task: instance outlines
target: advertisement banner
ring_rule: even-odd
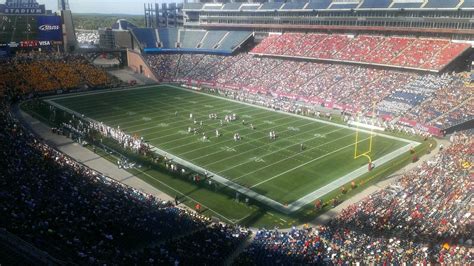
[[[61,17],[57,16],[38,16],[37,18],[38,36],[38,40],[41,41],[62,41],[62,28]]]

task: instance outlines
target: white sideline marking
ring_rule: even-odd
[[[274,162],[261,168],[245,174],[234,179],[231,180],[233,181],[238,180],[244,177],[259,171],[263,169],[267,168],[271,166],[287,160],[296,156],[301,155],[301,153],[297,153],[293,155],[285,158],[276,162]],[[337,141],[341,139],[346,138],[352,135],[352,132],[351,134],[345,135],[339,138],[333,140],[329,142],[326,142],[322,144],[311,148],[304,151],[309,151],[311,150],[318,149],[318,148]],[[221,173],[231,169],[235,168],[235,166],[220,172],[218,173]],[[281,151],[282,150],[278,150],[278,151],[273,152],[266,155],[265,156]],[[349,146],[355,145],[354,144],[354,143],[350,145]],[[344,147],[342,148],[346,148],[348,147]],[[314,160],[315,159],[311,160],[314,161]],[[340,130],[342,129],[337,129]]]
[[[289,214],[298,210],[302,207],[336,189],[342,185],[368,172],[366,166],[363,166],[347,174],[320,188],[316,189],[308,194],[303,196],[287,206],[247,188],[242,186],[214,173],[207,171],[212,175],[214,180],[264,204],[284,213]],[[303,118],[309,120],[342,128],[354,130],[353,128],[335,123],[276,110],[264,107],[222,97],[185,89],[180,87],[169,84],[164,86],[172,87],[189,93],[193,93],[219,99],[254,107],[295,117]],[[378,165],[382,165],[396,158],[413,147],[420,145],[422,143],[379,133],[373,132],[375,136],[381,136],[390,139],[394,139],[408,144],[407,145],[389,153],[374,161]],[[122,91],[135,90],[160,87],[160,85],[154,85],[135,88],[129,88],[104,91],[87,93],[81,93],[65,96],[52,96],[44,97],[45,101],[61,109],[73,114],[80,115],[80,114],[70,109],[52,101],[52,99],[57,99],[79,97],[90,95],[114,92]],[[171,154],[156,147],[151,146],[155,152],[172,158],[179,163],[197,171],[203,172],[205,169]],[[236,220],[231,220],[210,209],[211,211],[231,222]],[[371,134],[372,132],[368,131],[359,129],[360,132]],[[85,118],[90,121],[98,122],[90,118]],[[174,192],[176,190],[170,187]]]
[[[194,152],[201,149],[210,147],[222,144],[222,143],[233,142],[233,141],[234,140],[231,139],[227,140],[227,141],[215,144],[215,145],[198,148],[181,154],[182,155]],[[237,147],[248,144],[248,143],[255,142],[258,140],[263,139],[268,139],[268,135],[264,137],[258,138],[252,140],[248,142],[244,142],[240,144],[239,144],[232,147]],[[218,150],[217,152],[209,153],[205,155],[199,157],[193,158],[193,160],[197,160],[203,158],[219,153]],[[261,146],[257,147],[256,147],[246,151],[242,153],[238,155],[244,154],[250,151],[256,150],[256,149],[270,145],[271,143],[267,143]],[[261,131],[257,131],[259,132],[249,133],[251,134],[241,135],[246,137],[257,133],[265,133]],[[219,160],[219,161],[226,160],[233,157],[230,157]],[[281,124],[284,125],[289,124],[294,122],[295,121],[290,121],[292,122]],[[318,130],[326,127],[324,125],[323,127],[319,127],[317,128]],[[287,130],[279,132],[280,135],[283,132],[287,132]],[[310,123],[302,125],[305,126],[309,125],[312,123]],[[291,136],[293,137],[298,135],[300,134],[298,134]],[[177,147],[173,147],[172,149],[176,148]],[[299,133],[302,134],[304,133]]]
[[[240,156],[250,151],[261,148],[261,146],[255,148],[245,151],[247,152],[242,153],[216,161],[213,162],[203,166],[207,167],[216,163],[227,160],[236,156]],[[265,154],[259,157],[265,157],[279,152],[288,149],[288,148],[297,144],[292,142],[292,144],[291,145],[280,148],[275,151],[270,152]],[[242,162],[244,163],[237,164],[223,170],[217,173],[222,173],[240,166],[247,163],[248,162]],[[317,148],[326,144],[331,143],[329,142],[319,145],[310,149],[309,150]],[[343,129],[338,129],[328,132],[329,133],[333,133],[339,131]],[[235,181],[239,179],[244,176],[241,176],[231,180]],[[310,141],[316,139],[314,138],[310,138],[305,141],[305,142]],[[270,143],[265,145],[263,146],[266,146],[274,143]],[[350,135],[345,135],[344,137],[340,137],[343,138],[348,136]],[[333,141],[336,141],[340,139],[340,138],[337,139]],[[285,160],[288,159],[287,157]],[[300,155],[300,153],[297,154]]]
[[[285,174],[293,171],[301,167],[311,163],[327,156],[338,152],[349,147],[353,146],[356,143],[352,143],[352,144],[347,145],[331,152],[325,154],[307,162],[300,165],[287,170],[276,175],[266,180],[260,182],[250,187],[253,188],[267,182]],[[358,142],[359,143],[366,140],[371,139],[369,138],[371,137],[367,138]],[[270,166],[273,165],[272,163]],[[294,156],[289,157],[290,158]],[[282,161],[277,162],[278,163]],[[265,169],[267,167],[266,165]]]

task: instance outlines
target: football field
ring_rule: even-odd
[[[86,117],[113,127],[117,127],[132,135],[142,137],[160,153],[164,153],[201,171],[205,170],[215,177],[215,181],[234,185],[237,190],[247,190],[252,198],[256,196],[285,207],[306,198],[309,202],[325,191],[329,192],[367,172],[367,158],[363,157],[354,160],[355,130],[346,126],[326,121],[288,114],[234,101],[220,97],[169,86],[155,86],[145,88],[89,94],[56,97],[48,101],[60,107],[82,114]],[[376,163],[390,160],[407,151],[413,143],[404,139],[376,134],[373,139],[373,148],[371,156]],[[358,146],[361,152],[368,150],[369,133],[360,133]],[[238,118],[234,121],[221,123],[225,116],[235,114]],[[277,138],[271,141],[269,131],[275,131]],[[240,140],[233,140],[236,133],[242,136]],[[209,118],[209,114],[217,114],[217,119]],[[188,128],[196,129],[196,133],[188,132]],[[216,129],[221,134],[216,137]]]

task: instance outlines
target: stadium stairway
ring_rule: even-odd
[[[146,249],[150,249],[152,250],[158,248],[162,245],[169,241],[175,241],[186,237],[202,231],[211,226],[206,226],[208,227],[203,227],[198,229],[185,232],[170,239],[160,239],[153,242],[146,244],[148,245],[143,245],[136,248],[130,251],[130,253],[141,253]]]
[[[173,80],[176,79],[177,74],[180,67],[182,56],[183,55],[179,54],[178,61],[174,70],[174,72],[172,78]]]
[[[250,246],[255,238],[255,235],[253,231],[250,236],[238,247],[237,247],[231,255],[229,255],[223,263],[223,265],[228,266],[233,265],[236,258],[249,246]]]
[[[415,44],[416,40],[412,42],[403,49],[401,50],[393,57],[388,61],[384,64],[388,65],[392,65],[391,63],[397,58],[401,55],[412,46]]]
[[[222,38],[218,41],[214,47],[217,48],[221,46],[221,44],[226,38],[230,33],[231,32],[226,32]]]
[[[474,99],[474,97],[470,97],[468,98],[456,106],[452,108],[448,111],[437,117],[433,119],[428,122],[430,124],[435,122],[435,121],[445,117],[446,116],[452,112],[456,110],[465,104]]]

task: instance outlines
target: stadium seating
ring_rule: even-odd
[[[177,52],[197,52],[200,48],[205,52],[211,53],[213,51],[224,53],[231,53],[236,49],[252,35],[252,32],[248,31],[227,31],[213,30],[209,31],[203,30],[182,29],[172,28],[161,28],[157,30],[150,28],[133,28],[131,30],[134,36],[141,45],[142,49],[147,52],[159,52],[162,48],[168,52],[172,51]]]
[[[284,6],[280,9],[285,10],[289,10],[300,9],[300,10],[304,8],[304,6],[308,3],[304,2],[288,2],[284,4]]]
[[[408,2],[396,2],[398,3],[393,3],[391,7],[392,8],[404,9],[409,8],[420,8],[422,6],[423,2],[414,2],[416,3]]]
[[[317,58],[328,59],[333,58],[333,55],[338,53],[342,49],[346,47],[351,41],[348,36],[342,35],[329,35],[325,39],[318,43],[318,45],[314,46],[308,50],[306,56],[311,57]]]
[[[365,57],[364,60],[371,63],[383,64],[387,64],[390,60],[396,56],[402,51],[409,45],[411,44],[411,39],[399,37],[394,37],[392,38],[388,38],[372,52]]]
[[[260,8],[260,5],[258,4],[251,4],[253,5],[246,4],[245,6],[243,3],[240,9],[243,10],[256,10]]]
[[[280,9],[283,5],[283,3],[279,2],[265,2],[267,3],[263,3],[260,7],[259,10],[276,10]]]
[[[447,86],[439,89],[434,93],[433,97],[410,110],[411,111],[404,116],[409,119],[421,122],[425,124],[438,125],[433,120],[444,115],[449,115],[458,106],[474,95],[471,88],[465,87],[462,80],[456,80]],[[452,123],[445,125],[443,122],[442,127],[452,125]],[[464,113],[469,117],[470,113],[469,111]]]
[[[357,2],[332,2],[334,3],[330,5],[328,9],[355,9],[360,4]]]
[[[360,6],[357,8],[388,8],[392,2],[392,0],[364,0]]]
[[[155,29],[147,28],[134,28],[130,30],[132,33],[139,42],[141,44],[142,44],[143,48],[151,48],[158,47],[159,45],[158,37],[156,33]]]
[[[193,70],[196,65],[201,61],[204,56],[205,55],[198,55],[184,54],[180,56],[180,57],[177,69],[176,77],[184,77],[192,70]]]
[[[313,46],[318,46],[318,44],[326,38],[329,36],[325,34],[306,34],[306,35],[299,33],[294,33],[293,34],[297,34],[300,36],[297,38],[295,38],[294,43],[288,47],[284,53],[286,55],[293,56],[306,56],[307,51],[311,50]],[[253,49],[257,49],[260,45],[256,47]],[[265,41],[269,38],[262,40]],[[271,46],[271,43],[267,44]]]
[[[314,10],[320,9],[324,9],[328,8],[332,1],[330,0],[312,0],[314,1],[309,1],[308,5],[306,5],[305,9]]]
[[[334,58],[342,60],[355,61],[359,62],[364,61],[364,58],[370,54],[384,41],[384,37],[372,36],[368,36],[362,35],[357,37],[357,41],[353,41],[343,49],[341,49],[338,53],[334,55]]]
[[[178,41],[178,29],[174,28],[162,28],[158,29],[159,34],[159,38],[162,44],[162,47],[165,48],[176,48],[176,45]]]
[[[222,5],[220,4],[207,4],[209,5],[204,5],[203,10],[220,10],[222,9]]]
[[[224,37],[228,32],[226,31],[208,31],[203,40],[202,41],[200,48],[207,49],[214,49],[217,45]]]
[[[180,48],[197,48],[198,45],[206,34],[206,31],[200,31],[202,30],[197,31],[193,30],[183,30],[181,31],[180,32]]]
[[[5,160],[0,161],[2,171],[10,170],[1,181],[1,208],[7,215],[0,219],[1,226],[46,251],[51,255],[63,261],[88,264],[112,263],[117,264],[219,264],[231,254],[247,239],[250,232],[242,228],[216,223],[211,224],[207,218],[193,214],[109,179],[81,165],[37,140],[31,135],[9,115],[8,107],[2,103],[0,115],[0,147]],[[254,265],[387,263],[392,264],[415,263],[434,263],[461,264],[473,260],[473,253],[468,248],[467,239],[473,234],[469,226],[470,174],[464,160],[472,153],[471,149],[474,140],[471,135],[457,134],[451,138],[452,144],[430,161],[405,174],[394,184],[365,198],[360,202],[346,208],[326,226],[293,228],[288,231],[257,229],[250,244],[233,262],[237,265]],[[61,226],[66,221],[69,227]]]
[[[83,57],[26,54],[0,64],[0,152],[4,159],[0,161],[0,208],[3,213],[0,226],[63,261],[81,264],[115,264],[138,265],[152,264],[219,265],[241,247],[251,233],[244,228],[212,222],[208,219],[120,184],[76,162],[37,139],[13,117],[3,95],[16,91],[18,95],[61,88],[75,88],[79,83],[99,86],[110,82],[103,72],[87,63]],[[389,264],[420,263],[460,265],[472,262],[471,192],[469,188],[472,175],[469,161],[474,143],[472,132],[454,134],[449,140],[451,144],[427,162],[403,174],[398,181],[346,208],[325,226],[294,228],[287,230],[254,229],[255,237],[234,261],[235,265],[350,264]],[[162,54],[146,56],[147,62],[162,80],[199,80],[217,84],[219,88],[231,87],[234,99],[253,102],[276,109],[297,112],[298,102],[307,101],[327,106],[329,104],[355,106],[367,113],[374,102],[378,102],[378,112],[399,115],[425,123],[439,124],[446,127],[474,118],[474,98],[472,89],[464,86],[463,80],[451,74],[431,75],[340,64],[327,64],[298,60],[290,60],[241,54],[235,56]],[[367,58],[366,48],[380,42],[379,37],[368,37],[349,52],[339,52],[334,55],[340,58]],[[397,40],[386,50],[388,54],[401,50],[397,45],[404,46]],[[295,34],[284,38],[300,43],[302,34]],[[86,125],[69,122],[79,130],[89,132]],[[327,36],[313,35],[314,40],[324,41]]]
[[[184,3],[183,8],[184,9],[195,10],[199,10],[203,8],[204,4],[202,3]]]
[[[465,43],[453,43],[447,40],[439,39],[419,39],[403,37],[388,37],[361,35],[357,36],[341,35],[337,34],[325,35],[285,33],[281,35],[271,35],[265,39],[251,51],[254,53],[273,55],[284,55],[300,57],[303,56],[318,59],[322,59],[339,60],[352,62],[384,64],[394,66],[416,68],[431,70],[441,70],[453,60],[460,55],[471,46]],[[299,39],[291,38],[297,35]]]
[[[474,8],[474,0],[464,0],[461,6],[459,7],[462,8]]]
[[[426,4],[425,3],[424,8],[455,8],[460,2],[460,0],[428,0]]]
[[[417,39],[412,42],[412,44],[405,49],[396,57],[389,63],[398,66],[417,67],[421,67],[427,62],[435,56],[441,49],[445,49],[447,45],[452,45],[446,40],[421,39]]]
[[[228,3],[224,4],[223,8],[221,9],[224,10],[239,10],[240,6],[241,8],[241,3],[237,3],[239,2],[235,3]]]
[[[473,114],[474,106],[474,99],[472,96],[472,87],[471,89],[471,98],[467,99],[460,105],[456,105],[459,101],[455,101],[453,105],[452,103],[453,108],[446,113],[444,113],[437,118],[432,124],[433,124],[442,128],[448,128],[470,120],[474,119],[474,112]]]
[[[7,92],[12,95],[47,92],[59,90],[67,90],[81,88],[87,86],[91,88],[104,87],[111,87],[118,86],[119,82],[110,76],[103,70],[93,66],[86,60],[81,57],[43,54],[33,54],[18,55],[14,61],[6,61],[0,62],[1,69],[0,74],[0,91]]]
[[[446,46],[442,49],[436,53],[435,53],[433,57],[429,59],[429,61],[422,65],[422,68],[427,69],[439,69],[440,66],[446,65],[454,58],[461,54],[469,48],[470,47],[463,43],[450,43],[450,44]]]
[[[112,29],[119,30],[130,30],[138,27],[135,26],[135,25],[124,19],[118,19],[117,22],[112,25]]]
[[[228,51],[232,51],[234,50],[249,37],[252,33],[248,31],[229,31],[229,32],[226,36],[219,44],[217,49],[222,50]]]
[[[275,95],[285,95],[343,110],[370,112],[375,101],[379,114],[396,116],[402,115],[419,122],[424,123],[435,119],[449,110],[462,104],[471,94],[467,88],[459,85],[463,83],[459,78],[449,75],[422,75],[411,73],[344,65],[329,65],[312,62],[296,61],[273,58],[261,58],[239,53],[237,56],[226,57],[209,55],[203,56],[192,55],[184,59],[174,55],[148,56],[148,61],[152,68],[160,79],[171,80],[204,82],[222,87],[238,88],[249,91],[271,92]],[[430,102],[440,104],[446,95],[443,91],[447,88],[460,91],[452,95],[464,95],[460,97],[450,97],[450,103],[445,104],[446,109],[440,112],[432,112],[424,106]],[[386,49],[386,54],[399,48]],[[314,39],[321,38],[321,35],[314,35]],[[190,65],[183,62],[193,62]],[[400,44],[397,40],[393,44]]]

